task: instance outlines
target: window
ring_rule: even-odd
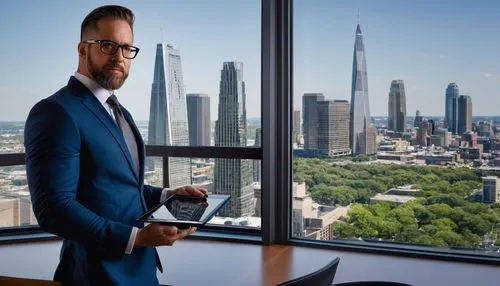
[[[291,227],[292,236],[300,239],[388,248],[393,247],[417,249],[435,252],[500,257],[500,151],[498,143],[500,134],[499,98],[488,96],[496,93],[495,83],[498,79],[498,57],[495,48],[500,42],[490,36],[498,33],[499,21],[493,16],[500,12],[500,6],[482,1],[467,1],[450,5],[444,1],[317,1],[295,0],[293,10],[294,27],[293,44],[294,55],[293,114],[293,173]]]
[[[261,31],[260,21],[261,5],[259,0],[236,2],[227,0],[209,1],[178,1],[149,3],[120,1],[116,4],[128,7],[135,13],[134,34],[134,45],[140,48],[139,55],[132,62],[129,76],[125,84],[116,93],[120,102],[134,117],[144,142],[149,146],[155,146],[153,153],[147,153],[145,182],[160,186],[176,187],[191,184],[205,185],[215,193],[221,192],[230,193],[236,210],[219,223],[260,228],[260,199],[254,190],[260,185],[261,95],[260,71]],[[0,164],[0,228],[36,223],[31,219],[21,220],[17,204],[30,201],[25,171],[23,164],[23,134],[24,122],[30,109],[37,102],[59,90],[75,72],[78,61],[76,46],[79,40],[81,20],[93,9],[106,3],[98,1],[91,3],[41,3],[29,0],[29,10],[24,9],[25,4],[9,0],[3,5],[0,23],[0,34],[12,48],[5,49],[0,55],[0,149],[0,162],[14,162],[2,154],[18,153],[14,165]],[[170,147],[180,147],[184,153],[178,157],[176,152],[167,152]],[[227,152],[244,154],[229,160]],[[191,151],[205,156],[198,157],[188,156]]]

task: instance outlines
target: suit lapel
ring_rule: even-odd
[[[126,158],[131,171],[139,184],[139,177],[136,173],[134,169],[134,163],[126,144],[123,136],[119,128],[105,109],[95,96],[82,84],[75,78],[71,76],[68,86],[71,89],[79,96],[83,97],[82,102],[91,112],[95,116],[96,116],[107,129],[118,144],[123,154]]]

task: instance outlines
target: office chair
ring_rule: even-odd
[[[350,282],[334,284],[331,286],[413,286],[411,285],[397,282],[379,281],[359,281],[355,282]]]
[[[288,281],[275,286],[332,286],[333,280],[336,273],[340,258],[337,257],[332,261],[324,267],[312,273]]]

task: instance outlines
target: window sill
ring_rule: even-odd
[[[61,240],[61,238],[55,235],[42,231],[32,231],[30,232],[14,233],[0,234],[0,245],[31,242],[39,242],[46,241]]]
[[[338,241],[322,241],[293,238],[289,240],[289,245],[343,251],[374,254],[427,259],[454,262],[462,262],[478,264],[496,265],[500,265],[500,255],[497,257],[461,252],[457,250],[445,250],[441,251],[427,247],[422,247],[400,244],[391,245],[391,244],[376,242],[361,242],[337,240]]]
[[[246,230],[224,230],[218,229],[216,230],[212,229],[200,230],[189,236],[184,239],[195,240],[205,240],[225,242],[239,242],[253,244],[262,244],[262,239],[260,233],[256,230],[244,231]],[[10,244],[32,242],[53,241],[62,240],[62,238],[58,236],[38,229],[38,230],[21,231],[17,232],[13,231],[0,234],[0,245],[5,245]]]

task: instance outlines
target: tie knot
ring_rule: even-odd
[[[108,103],[109,104],[111,108],[119,108],[119,103],[117,98],[113,93],[111,96],[110,95],[106,101],[106,103]]]

